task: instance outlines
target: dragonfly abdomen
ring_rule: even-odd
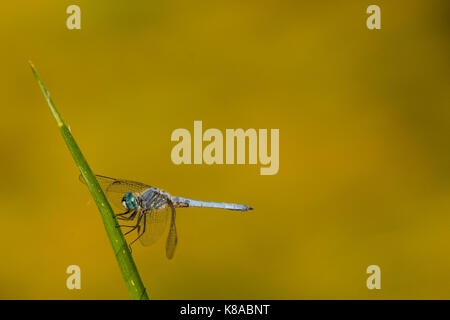
[[[215,208],[232,210],[241,211],[246,211],[253,210],[253,208],[242,204],[226,203],[220,202],[200,201],[179,197],[171,197],[172,201],[175,207],[200,207]]]

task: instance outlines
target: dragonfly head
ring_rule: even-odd
[[[138,202],[134,194],[130,192],[128,192],[123,196],[122,200],[122,204],[124,207],[126,209],[130,211],[138,209]]]

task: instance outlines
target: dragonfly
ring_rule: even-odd
[[[254,209],[252,207],[240,204],[192,200],[187,198],[179,197],[174,197],[162,190],[139,182],[112,178],[100,175],[95,175],[102,189],[110,202],[116,208],[116,219],[134,223],[131,225],[117,225],[121,227],[131,228],[124,234],[126,235],[136,230],[137,236],[129,245],[131,250],[131,245],[138,240],[145,246],[153,245],[164,233],[170,217],[169,230],[166,241],[166,255],[168,259],[172,259],[174,255],[178,240],[175,222],[177,208],[197,207],[214,208],[224,209],[238,211],[249,211]],[[82,183],[87,184],[81,174],[79,178]]]

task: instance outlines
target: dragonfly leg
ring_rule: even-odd
[[[132,228],[131,229],[125,233],[123,234],[126,235],[127,235],[132,232],[137,228],[139,227],[135,226],[126,226],[128,227]]]
[[[128,217],[123,217],[121,216],[129,213],[129,211],[121,214],[118,214],[116,215],[117,219],[122,220],[128,220],[126,221],[133,220],[135,218],[137,211],[135,211]]]
[[[128,221],[133,219],[129,217],[128,217],[115,217],[119,220],[123,220]]]
[[[129,244],[129,249],[132,254],[132,252],[133,251],[131,245],[134,241],[133,242]],[[140,228],[140,226],[138,226],[137,229],[138,234],[139,234]]]
[[[132,215],[128,217],[117,217],[118,220],[124,220],[126,221],[133,220],[135,216],[133,215]]]
[[[129,211],[131,210],[127,210],[126,212],[118,214],[116,214],[116,217],[125,215],[131,212]]]
[[[144,216],[143,225],[142,231],[139,235],[139,227],[138,230],[138,237],[129,244],[130,250],[131,252],[131,245],[135,242],[145,233],[146,227],[146,215],[144,212],[143,218]]]
[[[135,230],[135,229],[139,227],[140,222],[142,218],[145,214],[140,214],[138,218],[137,222],[135,226],[128,226],[133,228],[132,229],[126,232],[124,235],[126,235],[130,233]],[[135,212],[134,215],[136,214]]]
[[[127,212],[115,215],[117,216],[115,217],[119,220],[127,220],[125,221],[131,220],[135,217],[136,213],[136,211],[132,213],[131,213],[130,217],[126,218],[120,216],[130,213],[129,212],[128,210]],[[132,226],[116,224],[116,228],[123,227],[132,227]]]
[[[127,211],[123,213],[117,214],[114,216],[118,219],[116,220],[125,220],[127,221],[133,219],[135,215],[135,213],[131,213],[132,214],[128,217],[122,217],[122,216],[130,213],[130,211],[130,210]],[[122,226],[126,227],[128,226],[124,225],[116,224],[116,228],[118,228]]]

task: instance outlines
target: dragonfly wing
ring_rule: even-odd
[[[137,194],[141,194],[146,190],[151,187],[145,184],[133,181],[111,178],[99,175],[96,175],[97,180],[111,203],[115,207],[120,211],[124,211],[124,207],[122,205],[122,198],[127,192],[131,192]],[[84,179],[82,175],[80,175],[79,178],[82,183],[86,184]]]
[[[172,259],[174,255],[177,243],[177,235],[175,223],[175,209],[170,199],[166,204],[159,209],[150,211],[145,214],[147,214],[145,224],[145,232],[140,238],[141,243],[145,246],[148,246],[154,243],[159,239],[166,229],[167,223],[169,219],[169,214],[171,217],[171,221],[168,236],[166,242],[166,255],[168,259]]]
[[[174,255],[178,239],[177,238],[177,234],[176,230],[175,221],[176,214],[175,209],[171,201],[169,203],[171,211],[171,222],[168,236],[166,242],[166,255],[168,259],[172,259]]]
[[[164,232],[166,228],[169,214],[169,207],[166,205],[160,209],[148,211],[146,214],[145,223],[145,232],[140,238],[141,243],[145,246],[151,245],[157,241],[161,236]]]

